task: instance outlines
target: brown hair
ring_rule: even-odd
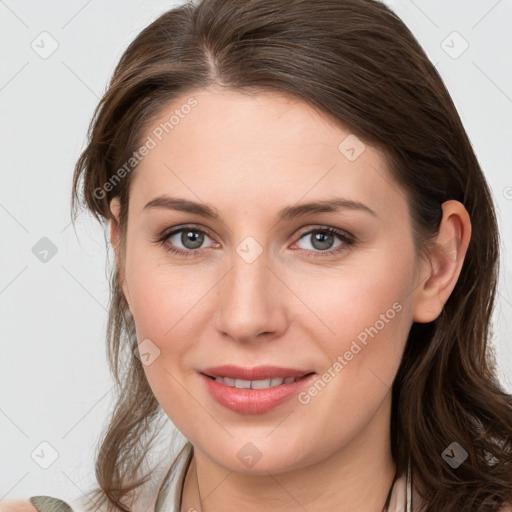
[[[455,107],[438,73],[408,28],[387,6],[375,0],[202,0],[170,10],[144,29],[125,51],[91,122],[88,144],[76,164],[72,205],[76,216],[77,204],[82,202],[100,221],[110,219],[109,201],[117,196],[121,199],[120,230],[125,233],[131,172],[112,185],[113,177],[141,141],[149,124],[167,103],[179,96],[215,84],[234,90],[276,91],[301,99],[352,130],[359,138],[384,150],[393,178],[407,193],[417,254],[427,255],[442,218],[441,204],[451,198],[463,203],[472,221],[472,236],[457,284],[437,320],[425,324],[413,323],[393,389],[391,432],[393,457],[399,473],[405,471],[409,457],[429,512],[493,512],[512,499],[512,400],[499,385],[488,345],[498,276],[499,236],[491,193]],[[96,464],[97,494],[112,509],[129,510],[128,495],[148,480],[137,476],[153,439],[150,434],[160,411],[135,352],[137,344],[133,323],[114,268],[108,328],[108,356],[118,388],[118,400],[100,446]],[[440,455],[454,440],[468,452],[468,460],[453,470]]]

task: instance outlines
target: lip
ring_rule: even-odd
[[[212,398],[221,405],[234,412],[248,415],[263,414],[276,408],[298,394],[304,388],[308,386],[316,374],[310,371],[266,366],[248,369],[246,369],[229,365],[206,369],[199,374]],[[264,389],[239,389],[214,380],[214,376],[235,378],[247,380],[260,380],[275,377],[285,378],[290,377],[301,377],[299,380]]]

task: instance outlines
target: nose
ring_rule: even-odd
[[[267,339],[273,339],[280,336],[285,330],[287,325],[285,302],[285,289],[283,285],[268,266],[270,260],[264,250],[254,261],[249,262],[234,251],[232,262],[232,267],[225,277],[219,284],[216,325],[218,331],[236,341],[245,343],[261,338],[265,334]]]

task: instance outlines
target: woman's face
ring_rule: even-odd
[[[182,96],[164,110],[142,137],[147,149],[134,173],[130,191],[123,288],[135,320],[144,369],[153,392],[167,415],[193,445],[212,461],[232,471],[260,473],[305,467],[341,450],[361,447],[366,436],[387,436],[389,428],[390,390],[415,313],[415,297],[422,276],[414,252],[410,218],[404,192],[393,182],[381,153],[300,101],[270,91],[256,95],[210,88]],[[242,371],[264,366],[281,367],[257,374]],[[217,374],[234,379],[215,382],[204,374]],[[292,384],[277,379],[310,374]],[[211,368],[233,364],[232,372]]]

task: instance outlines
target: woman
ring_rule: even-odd
[[[118,400],[97,456],[96,473],[99,485],[92,502],[83,500],[87,510],[137,510],[143,493],[157,511],[270,510],[485,512],[510,510],[512,499],[512,399],[500,388],[486,347],[496,290],[499,240],[491,193],[451,99],[436,70],[403,22],[386,6],[374,0],[252,0],[205,0],[166,12],[139,35],[123,54],[91,125],[88,145],[76,165],[73,202],[82,202],[100,220],[107,222],[116,259],[108,333],[112,372],[119,385]],[[162,410],[188,441],[171,465],[157,493],[145,489],[152,473],[144,468]],[[64,503],[34,496],[31,503],[39,510]]]

